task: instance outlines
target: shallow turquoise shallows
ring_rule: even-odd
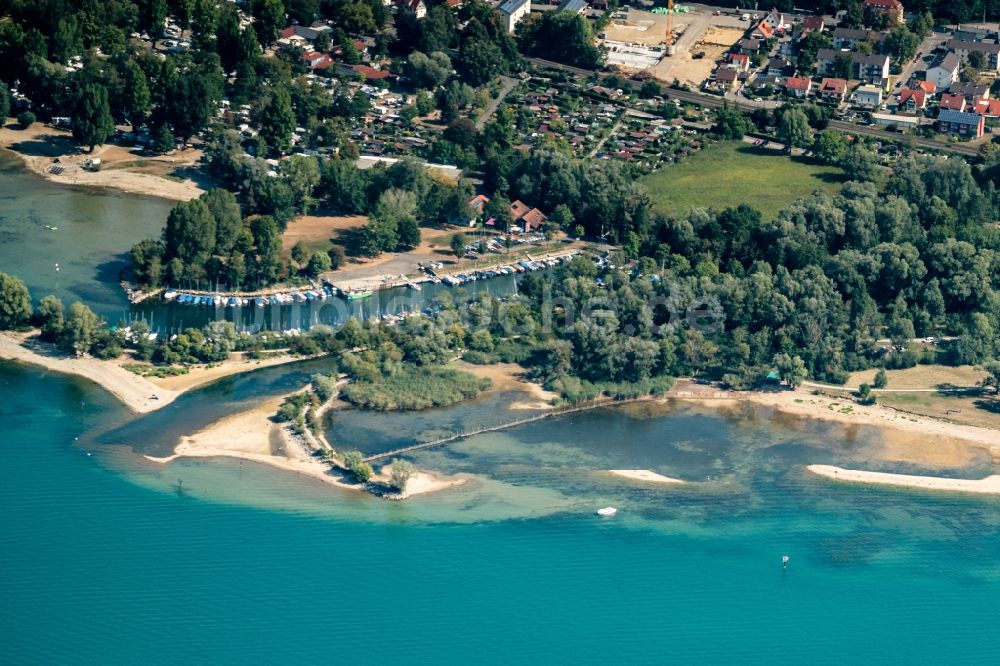
[[[803,474],[799,458],[836,459],[835,451],[865,444],[830,426],[779,423],[766,415],[670,409],[660,413],[614,413],[550,422],[426,454],[417,464],[471,472],[468,487],[398,505],[338,491],[279,472],[222,460],[147,466],[125,446],[97,445],[94,434],[114,428],[128,416],[105,393],[85,382],[0,363],[3,481],[0,485],[0,664],[447,663],[860,663],[997,663],[996,617],[1000,607],[1000,501],[837,486]],[[586,471],[604,467],[596,431],[604,422],[609,462],[641,465],[698,480],[718,475],[727,480],[709,491],[624,487]],[[621,510],[611,521],[593,516],[593,509],[613,501]],[[783,553],[792,556],[786,572],[779,562]]]

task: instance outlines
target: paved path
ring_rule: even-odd
[[[894,389],[888,388],[882,389],[872,388],[872,393],[936,393],[965,392],[973,390],[985,390],[980,386],[951,386],[953,387],[931,388],[898,388]],[[842,391],[858,391],[860,387],[843,386],[833,385],[815,382],[805,381],[802,384],[803,387]]]
[[[477,130],[482,130],[486,123],[496,111],[504,99],[518,84],[518,80],[507,76],[501,76],[502,87],[499,95],[493,99],[483,114],[476,121],[475,126]]]

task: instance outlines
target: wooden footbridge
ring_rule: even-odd
[[[641,397],[616,400],[608,399],[591,401],[584,404],[549,410],[533,416],[453,434],[436,439],[369,455],[363,458],[364,462],[369,462],[440,446],[456,441],[472,437],[481,434],[499,431],[558,416],[591,410],[602,407],[654,400],[657,397],[643,396]]]

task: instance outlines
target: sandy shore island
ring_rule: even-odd
[[[23,130],[14,122],[0,123],[0,146],[18,155],[29,170],[53,182],[69,185],[112,188],[131,193],[152,196],[179,201],[195,199],[205,191],[193,180],[176,175],[196,166],[202,151],[190,149],[171,155],[144,156],[133,153],[127,148],[109,144],[96,147],[92,154],[83,154],[69,132],[37,123]],[[101,169],[96,171],[85,169],[83,161],[94,158],[101,159]],[[54,174],[49,171],[57,158],[62,171]]]
[[[683,484],[687,482],[682,480],[665,476],[649,470],[641,469],[617,469],[615,470],[608,470],[609,474],[632,480],[658,484]]]
[[[880,485],[885,485],[928,490],[988,494],[1000,494],[1000,475],[993,475],[977,480],[898,474],[848,469],[827,465],[810,465],[806,468],[813,473],[836,481]]]
[[[304,360],[298,357],[282,356],[257,361],[244,358],[242,354],[234,354],[230,360],[210,367],[194,367],[186,374],[162,378],[148,378],[140,376],[122,367],[122,363],[129,363],[127,358],[120,361],[105,361],[90,357],[76,357],[62,353],[52,345],[38,340],[37,332],[25,333],[2,332],[0,336],[0,358],[41,366],[51,371],[83,377],[97,384],[112,394],[133,412],[142,414],[158,410],[174,401],[185,392],[224,377],[270,366]]]
[[[189,436],[183,437],[171,456],[161,457],[144,456],[149,460],[158,463],[166,463],[185,457],[213,458],[228,457],[256,462],[319,480],[342,489],[363,491],[365,487],[311,454],[301,442],[284,427],[270,420],[283,400],[284,395],[264,401],[254,408],[222,419]],[[439,491],[466,483],[464,478],[439,476],[429,472],[417,471],[411,477],[402,498]],[[372,477],[374,481],[387,482],[391,473],[391,464],[383,467]]]

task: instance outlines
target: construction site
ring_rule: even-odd
[[[696,86],[709,77],[721,56],[742,38],[749,25],[737,15],[716,14],[708,11],[696,11],[686,6],[670,4],[672,8],[653,12],[631,9],[618,11],[600,37],[607,50],[607,62],[630,74],[643,71],[665,82],[677,81]]]

